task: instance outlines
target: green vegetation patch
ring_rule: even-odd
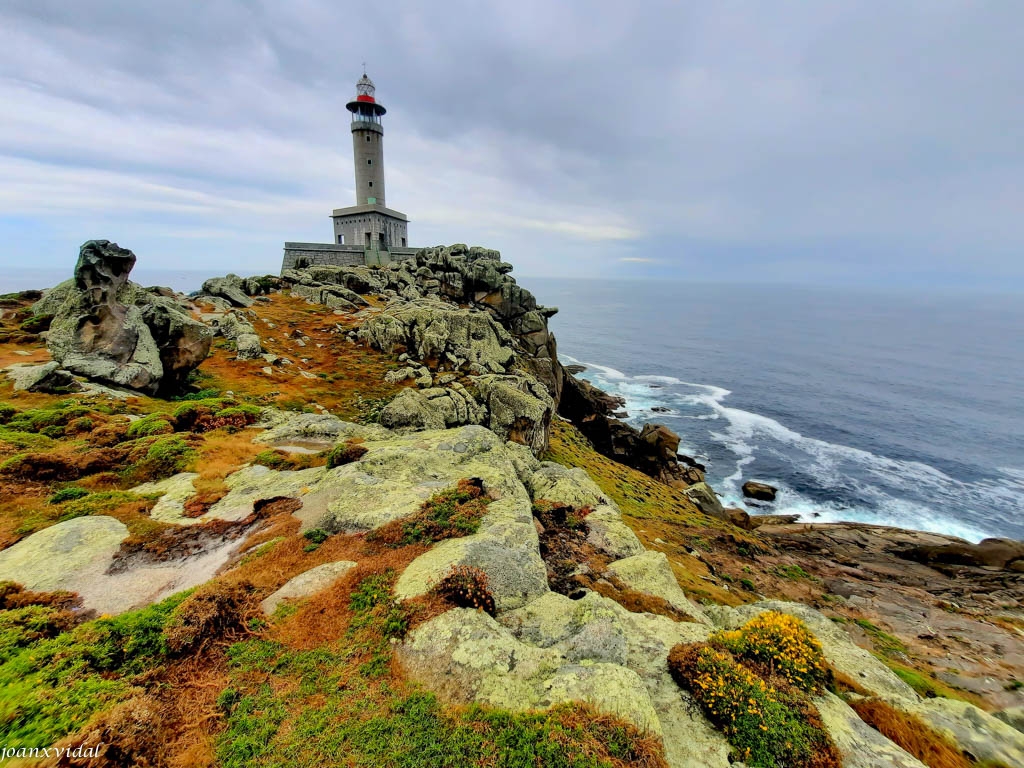
[[[102,618],[82,624],[72,630],[18,649],[26,634],[46,618],[42,614],[28,615],[5,611],[10,654],[0,665],[0,742],[10,747],[36,747],[50,744],[83,726],[93,714],[128,696],[137,676],[162,663],[167,656],[163,627],[174,608],[187,596],[182,593],[155,605],[112,618]]]
[[[7,428],[14,431],[33,432],[39,432],[48,427],[63,427],[76,419],[88,416],[91,412],[90,408],[79,405],[72,399],[59,402],[48,408],[32,409],[19,412],[10,417],[6,422]]]
[[[428,499],[415,514],[388,524],[369,534],[367,540],[381,542],[393,547],[398,547],[416,543],[429,544],[446,539],[470,535],[478,531],[487,506],[491,500],[484,495],[482,481],[475,479],[460,480],[456,486],[435,494]]]
[[[217,741],[217,757],[221,768],[260,766],[333,765],[342,759],[346,766],[423,768],[475,766],[577,768],[664,767],[658,741],[615,719],[581,706],[560,706],[546,712],[517,714],[480,707],[448,710],[433,696],[388,675],[392,654],[390,638],[401,636],[407,627],[406,608],[395,602],[390,590],[395,574],[388,572],[364,578],[351,595],[352,621],[342,640],[329,646],[300,651],[266,639],[253,639],[234,644],[228,650],[232,681],[217,698],[227,726]]]
[[[876,651],[887,658],[906,658],[908,650],[904,643],[898,638],[886,632],[868,620],[860,618],[853,622],[868,634]]]
[[[36,433],[6,428],[0,428],[0,441],[9,445],[20,451],[45,451],[53,446],[53,439],[40,433]]]
[[[736,658],[755,667],[757,671],[767,676],[778,676],[788,684],[806,692],[820,692],[831,680],[830,670],[823,656],[820,643],[798,618],[776,611],[768,611],[753,618],[737,630],[718,632],[709,639],[709,644],[728,651]]]
[[[155,413],[136,420],[131,423],[127,430],[127,438],[134,439],[172,433],[175,429],[170,416],[160,413]]]
[[[674,646],[668,660],[670,672],[679,685],[690,692],[706,717],[723,732],[733,748],[735,757],[753,768],[841,768],[841,759],[838,751],[825,729],[818,712],[807,698],[794,690],[776,687],[737,661],[728,651],[703,643]]]

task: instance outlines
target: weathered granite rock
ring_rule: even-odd
[[[770,502],[775,500],[778,489],[768,484],[755,481],[745,481],[742,486],[742,492],[744,497],[762,501]]]
[[[136,259],[131,251],[103,240],[89,241],[82,246],[73,284],[63,283],[43,297],[33,310],[53,310],[54,317],[47,336],[47,345],[52,357],[66,369],[91,379],[149,392],[176,389],[208,353],[212,330],[190,317],[189,313],[173,299],[142,289],[126,279]]]
[[[434,430],[472,424],[481,424],[486,420],[487,412],[464,387],[456,382],[447,387],[431,388],[420,390],[404,389],[381,411],[381,423],[386,427],[393,429]]]
[[[489,375],[473,377],[486,410],[486,426],[504,439],[528,446],[538,456],[547,449],[550,423],[554,410],[554,403],[546,388],[534,378],[526,374],[511,375]]]
[[[368,319],[359,330],[359,338],[384,351],[391,352],[399,348],[406,349],[422,361],[435,360],[435,367],[445,363],[455,369],[474,364],[489,372],[503,373],[514,357],[511,335],[488,314],[477,310],[459,308],[435,299],[422,299],[417,301],[396,303]]]
[[[62,370],[56,360],[38,365],[18,364],[12,365],[5,369],[8,376],[12,381],[14,391],[20,391],[54,393],[74,392],[82,389],[80,385],[69,372]]]
[[[673,607],[701,623],[710,625],[711,621],[700,607],[690,601],[685,595],[673,573],[666,554],[662,552],[647,550],[640,554],[613,562],[608,566],[608,570],[630,589],[664,599]]]
[[[415,677],[456,701],[487,701],[518,710],[533,707],[546,707],[563,700],[585,700],[601,710],[619,715],[663,737],[671,766],[728,766],[728,747],[723,735],[712,728],[697,712],[689,696],[670,679],[666,660],[670,648],[677,643],[706,640],[710,629],[645,613],[634,613],[593,592],[576,601],[550,591],[519,609],[499,614],[499,621],[508,632],[501,631],[486,614],[453,611],[421,627],[412,642],[399,649],[399,657]],[[584,675],[587,669],[603,671],[596,678]]]
[[[115,518],[104,516],[88,516],[71,519],[44,529],[0,551],[0,579],[18,582],[28,589],[39,591],[65,590],[78,591],[78,582],[85,577],[94,577],[105,570],[128,533],[127,527]]]
[[[249,319],[237,311],[231,311],[215,321],[215,328],[224,337],[235,342],[238,359],[243,360],[256,359],[262,355],[263,351],[258,334]]]
[[[265,614],[270,615],[274,613],[278,606],[288,600],[293,600],[309,596],[325,588],[357,565],[355,562],[342,560],[323,564],[298,574],[261,602],[261,608]]]
[[[159,481],[146,483],[134,487],[130,491],[141,496],[159,495],[157,502],[149,514],[150,518],[162,522],[183,525],[201,524],[207,517],[190,517],[185,514],[184,503],[197,493],[193,481],[199,477],[198,473],[182,472]]]
[[[835,695],[827,692],[813,700],[822,717],[822,721],[841,754],[844,768],[878,768],[882,766],[896,768],[925,768],[924,764],[861,720],[855,711]]]
[[[636,673],[620,665],[606,663],[572,664],[558,651],[530,646],[515,639],[510,632],[485,613],[468,609],[454,609],[418,627],[399,649],[398,658],[411,676],[449,701],[461,703],[478,702],[515,711],[548,707],[562,702],[587,701],[603,711],[620,716],[642,729],[661,735],[661,725],[643,681]]]
[[[240,276],[229,274],[224,277],[212,278],[203,283],[201,293],[227,300],[234,307],[250,307],[254,301],[246,294],[244,281]]]
[[[1024,734],[1002,720],[967,702],[954,699],[938,698],[909,701],[902,699],[888,698],[889,703],[897,708],[920,717],[935,730],[949,737],[962,749],[980,763],[988,762],[1010,766],[1024,765]]]
[[[1007,539],[988,538],[976,544],[959,542],[937,545],[918,545],[909,547],[897,553],[902,557],[919,562],[929,564],[933,563],[952,565],[962,565],[993,568],[1003,570],[1023,570],[1014,566],[1015,562],[1024,565],[1024,542]]]
[[[721,519],[729,519],[715,491],[706,483],[699,483],[685,489],[684,493],[694,504],[700,511],[707,515]]]
[[[283,411],[272,408],[263,408],[258,425],[265,430],[254,438],[254,442],[265,443],[280,446],[286,446],[290,444],[301,445],[312,443],[329,446],[341,441],[353,438],[376,440],[385,440],[392,434],[385,428],[377,424],[363,425],[343,421],[329,414],[314,414]]]
[[[993,713],[994,716],[1011,726],[1021,733],[1024,733],[1024,706],[1014,706]]]
[[[534,500],[543,499],[579,508],[590,507],[593,511],[586,517],[589,530],[588,543],[616,558],[624,558],[643,553],[645,549],[634,533],[623,521],[618,507],[604,495],[583,469],[578,468],[570,469],[554,462],[543,462],[540,467],[527,481],[527,485]]]

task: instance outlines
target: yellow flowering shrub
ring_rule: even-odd
[[[769,677],[777,676],[792,686],[808,692],[819,692],[830,682],[831,672],[823,656],[820,642],[811,633],[800,619],[775,611],[769,611],[756,616],[737,630],[720,632],[711,637],[710,644],[729,651],[737,658],[763,672]]]
[[[776,688],[749,669],[738,663],[728,651],[703,643],[676,645],[668,656],[669,670],[678,684],[690,692],[706,717],[724,733],[733,749],[735,758],[754,768],[839,768],[842,759],[827,732],[816,709],[806,697],[798,692]]]

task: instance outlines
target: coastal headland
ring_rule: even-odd
[[[213,277],[191,296],[131,282],[135,253],[100,239],[85,243],[65,283],[0,298],[0,742],[28,765],[300,765],[833,766],[1024,766],[1024,543],[998,539],[972,544],[952,537],[862,524],[811,524],[724,508],[698,462],[679,454],[679,435],[655,423],[636,429],[621,418],[621,402],[563,367],[547,320],[558,312],[518,285],[498,251],[462,245],[423,248],[405,260],[377,266],[311,266],[274,275]],[[769,499],[773,489],[748,477],[751,497]]]

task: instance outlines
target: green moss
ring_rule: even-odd
[[[170,613],[187,594],[182,593],[150,607],[111,618],[103,618],[83,624],[70,631],[17,650],[0,665],[0,742],[12,747],[49,745],[85,724],[94,713],[126,697],[134,684],[133,678],[164,661],[166,652],[162,631]]]
[[[332,447],[326,454],[326,464],[329,469],[351,463],[357,460],[367,453],[367,449],[356,443],[346,442]]]
[[[46,450],[52,447],[54,441],[49,437],[39,433],[28,432],[5,428],[0,428],[0,442],[10,445],[18,450],[28,450],[35,451]]]
[[[328,532],[319,528],[314,528],[303,533],[303,537],[309,542],[304,546],[304,552],[312,552],[319,548],[321,544],[327,540],[332,535]]]
[[[799,565],[781,565],[777,566],[773,569],[775,574],[783,578],[791,580],[797,580],[802,579],[813,580],[813,577],[809,574]]]
[[[51,321],[53,320],[53,315],[31,315],[19,325],[19,329],[27,333],[40,333],[49,329]]]
[[[0,665],[14,656],[21,650],[43,639],[54,637],[69,628],[72,623],[70,614],[62,609],[46,605],[31,605],[0,611]]]
[[[7,424],[17,413],[17,409],[10,405],[9,404],[0,402],[0,424]]]
[[[195,392],[171,398],[176,401],[198,401],[214,399],[221,395],[220,389],[208,388]]]
[[[183,471],[195,453],[187,444],[183,437],[175,435],[162,437],[153,442],[149,448],[144,459],[133,466],[126,469],[125,474],[136,481],[141,482],[166,478]]]
[[[59,490],[49,497],[48,504],[57,504],[82,498],[90,493],[88,490],[77,486],[69,486]]]
[[[920,695],[926,698],[945,698],[969,701],[967,697],[960,694],[954,689],[938,680],[908,666],[900,664],[885,656],[878,654],[875,655],[889,667],[895,674]]]
[[[28,432],[40,432],[48,427],[63,427],[75,419],[87,416],[91,413],[89,408],[78,405],[73,401],[66,400],[60,402],[49,408],[27,410],[17,413],[7,421],[7,427],[12,430]]]
[[[149,415],[134,421],[129,425],[127,432],[128,439],[135,439],[172,433],[175,429],[167,415],[158,413]]]
[[[865,631],[871,639],[876,651],[886,657],[891,658],[906,658],[908,649],[903,642],[896,637],[884,631],[866,619],[855,619],[854,623]]]
[[[430,497],[415,514],[387,525],[370,533],[367,538],[371,541],[380,541],[395,547],[418,543],[432,543],[446,539],[470,535],[477,532],[490,499],[483,496],[482,488],[479,481],[463,480],[453,487],[437,493]]]

